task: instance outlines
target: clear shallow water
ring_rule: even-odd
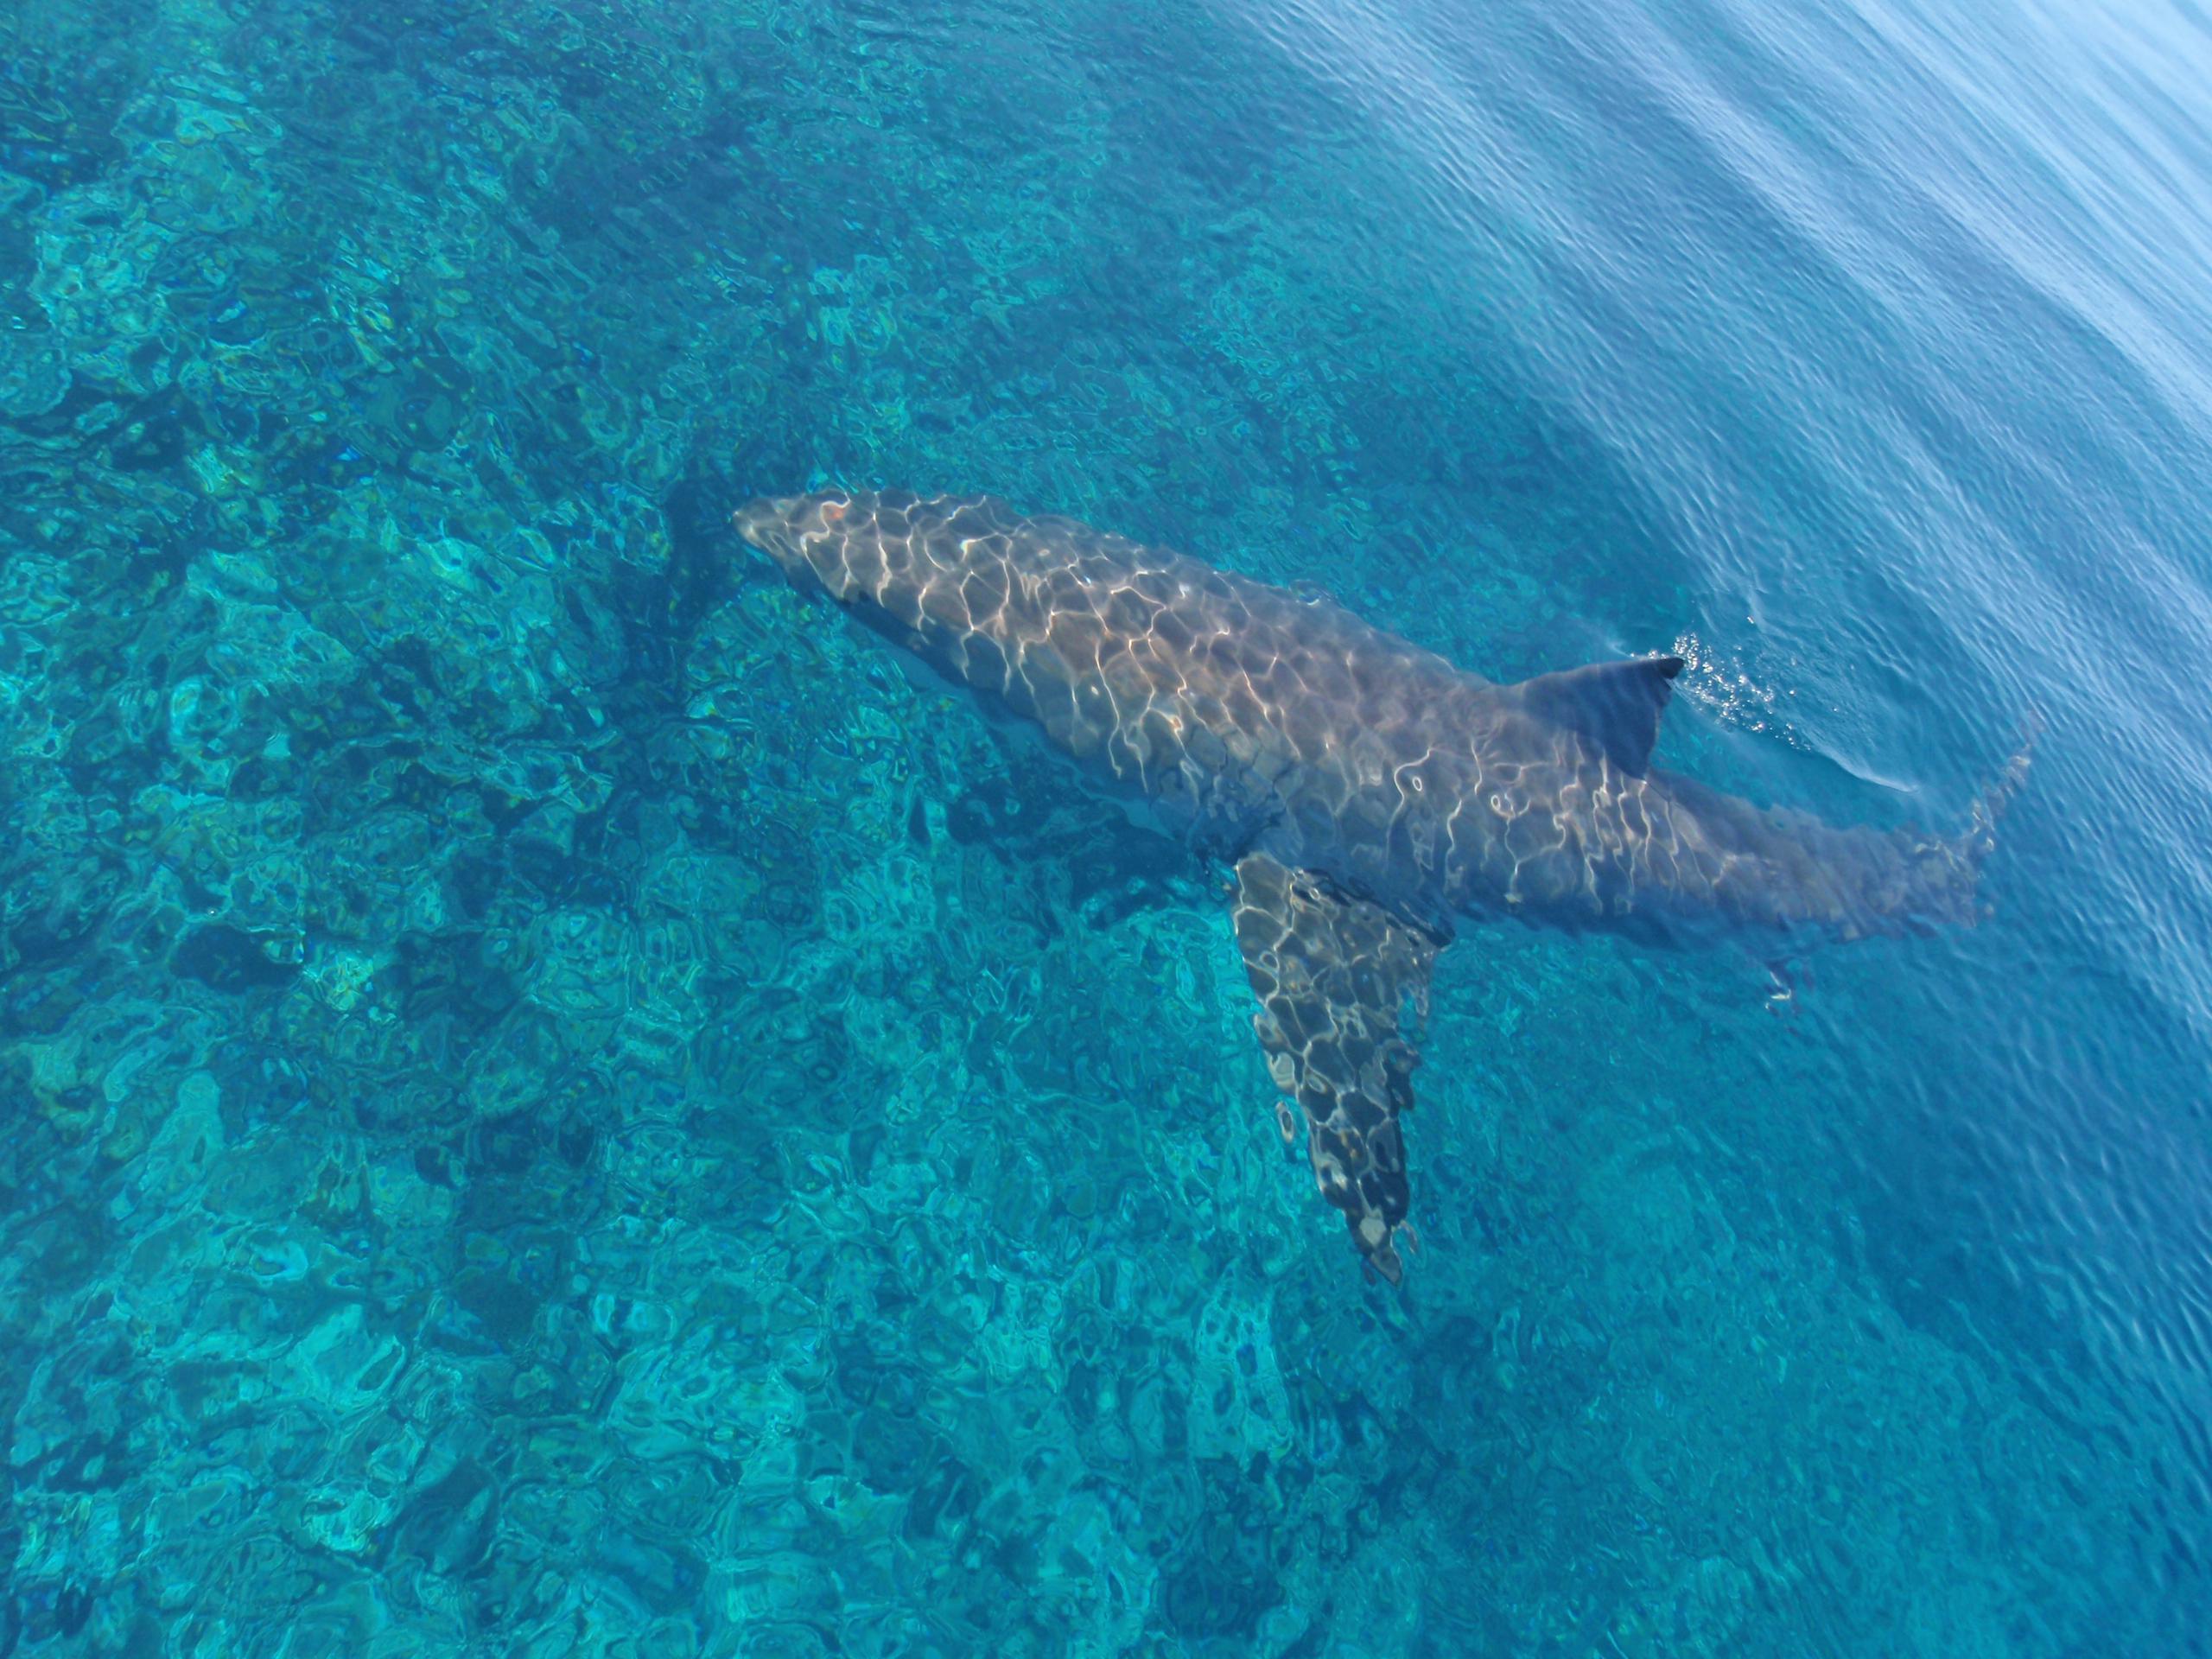
[[[2204,1080],[2212,1032],[2206,707],[2212,43],[2190,10],[1376,6],[967,8],[21,4],[0,25],[2,704],[0,1650],[72,1652],[2191,1653],[2208,1626],[2212,1312]],[[996,490],[1277,580],[1300,579],[1497,678],[1681,641],[1696,662],[1661,754],[1713,783],[1848,819],[1955,823],[2032,711],[2049,726],[1974,932],[1822,952],[1779,1017],[1754,953],[1656,957],[1606,940],[1472,927],[1443,959],[1413,1149],[1425,1248],[1402,1298],[1362,1289],[1338,1230],[1280,1152],[1224,912],[1208,873],[1133,836],[765,578],[720,524],[736,499],[819,481]]]

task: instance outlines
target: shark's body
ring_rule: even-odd
[[[1255,1020],[1276,1083],[1303,1108],[1315,1176],[1371,1265],[1395,1282],[1408,1194],[1398,1114],[1410,1105],[1414,1052],[1400,1027],[1405,1004],[1424,999],[1431,963],[1459,917],[1510,913],[1563,925],[1678,932],[1707,920],[1849,937],[1973,918],[1991,819],[2025,766],[2019,759],[1961,839],[1830,826],[1804,815],[1767,810],[1650,767],[1650,750],[1680,659],[1642,658],[1495,686],[1335,607],[1060,518],[1024,518],[990,498],[833,493],[752,503],[733,522],[802,588],[825,592],[859,620],[1043,734],[1105,785],[1144,805],[1161,828],[1236,866],[1236,934],[1262,1010]]]

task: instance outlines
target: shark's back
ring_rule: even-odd
[[[1236,842],[1263,824],[1312,860],[1356,849],[1364,878],[1389,881],[1389,823],[1366,820],[1421,803],[1431,772],[1448,767],[1459,712],[1482,685],[1441,658],[1363,622],[1330,601],[1264,584],[1060,517],[1024,518],[990,496],[918,498],[891,493],[824,499],[796,542],[808,572],[865,621],[1041,728],[1052,742],[1109,780],[1151,798],[1172,829]]]

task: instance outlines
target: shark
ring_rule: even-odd
[[[1497,918],[1678,942],[1745,929],[1802,944],[1974,925],[1986,912],[1977,893],[1999,814],[2025,779],[2031,735],[1976,800],[1959,835],[1832,824],[1801,810],[1759,806],[1653,765],[1653,747],[1684,660],[1659,653],[1495,683],[1359,618],[1316,591],[1274,586],[1063,518],[1024,515],[995,497],[834,491],[750,501],[733,513],[733,528],[790,578],[979,699],[994,717],[1037,734],[1137,820],[1234,870],[1233,922],[1285,1141],[1300,1135],[1319,1195],[1343,1216],[1370,1275],[1400,1283],[1411,1206],[1404,1129],[1434,962],[1463,923]]]

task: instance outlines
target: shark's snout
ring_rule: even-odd
[[[843,562],[842,544],[853,499],[840,491],[805,495],[757,498],[733,513],[731,524],[742,537],[773,560],[797,588],[810,593],[827,585],[832,592],[842,592],[845,585],[830,575]]]
[[[800,558],[796,518],[804,504],[804,497],[773,498],[763,497],[750,501],[733,513],[731,524],[741,537],[790,571]]]

